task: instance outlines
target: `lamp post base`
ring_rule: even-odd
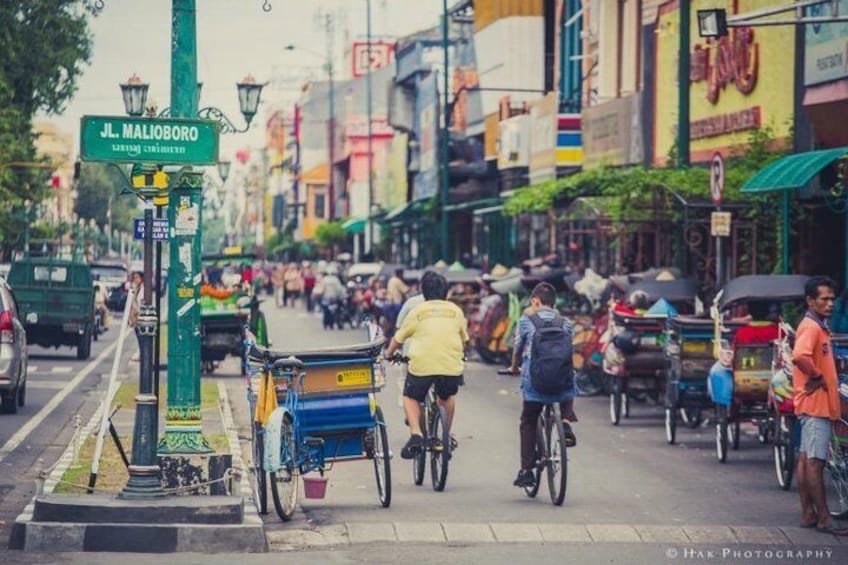
[[[130,465],[129,469],[130,477],[126,485],[122,491],[118,493],[118,497],[122,499],[142,499],[159,498],[167,495],[162,488],[160,476],[160,469],[158,465],[154,466]]]

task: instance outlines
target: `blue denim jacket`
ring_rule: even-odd
[[[531,348],[535,327],[528,316],[522,315],[516,328],[517,337],[515,341],[515,349],[521,356],[520,388],[523,394],[524,400],[545,403],[551,403],[571,399],[575,394],[574,390],[564,392],[558,395],[543,394],[535,390],[531,384],[530,373]],[[552,320],[558,312],[548,308],[543,308],[537,311],[537,315],[544,320]],[[570,340],[573,336],[573,323],[569,320],[563,317],[563,327],[569,335]]]

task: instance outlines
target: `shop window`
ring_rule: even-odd
[[[314,216],[319,219],[323,219],[326,218],[326,196],[322,194],[316,194],[314,202],[315,204],[314,212]]]

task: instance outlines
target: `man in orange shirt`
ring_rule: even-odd
[[[828,277],[811,277],[805,285],[805,294],[808,311],[796,330],[796,341],[793,351],[794,371],[793,375],[795,411],[801,425],[801,435],[797,473],[802,514],[801,527],[815,527],[819,531],[841,536],[848,536],[848,529],[834,528],[827,505],[823,473],[828,454],[833,422],[840,419],[840,410],[836,369],[827,319],[833,312],[835,293],[835,283]]]

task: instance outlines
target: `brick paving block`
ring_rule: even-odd
[[[351,523],[347,524],[347,531],[351,543],[364,543],[384,541],[397,541],[396,533],[393,524],[389,523],[382,523],[361,522],[357,523]]]
[[[774,527],[733,526],[732,529],[740,543],[771,545],[778,545],[789,544],[790,542],[786,535],[778,528]]]
[[[446,541],[445,534],[440,523],[436,522],[399,522],[394,524],[398,541],[403,542],[442,542]]]
[[[803,528],[795,526],[793,527],[781,527],[780,529],[792,545],[828,546],[834,546],[839,544],[835,536],[828,535],[817,532],[815,528]]]
[[[444,523],[442,525],[448,542],[463,542],[467,543],[490,542],[494,542],[495,540],[493,533],[488,524],[476,523]]]
[[[329,545],[320,532],[311,530],[299,529],[293,530],[286,530],[270,531],[266,532],[266,538],[270,546],[276,547],[279,546],[290,546],[296,548],[324,546]]]
[[[335,525],[331,525],[321,526],[317,528],[326,541],[328,545],[341,545],[350,543],[349,535],[346,526],[343,524],[337,524]]]
[[[539,525],[540,532],[545,543],[591,543],[592,539],[584,525],[574,524],[553,524],[548,523]]]
[[[682,527],[658,525],[635,525],[634,528],[643,542],[648,543],[686,543],[690,541]]]
[[[627,525],[605,524],[593,524],[585,526],[594,542],[641,542],[641,538],[635,529],[631,526]]]
[[[693,543],[737,543],[737,539],[732,530],[726,526],[684,526],[684,531]]]
[[[526,523],[491,523],[490,526],[498,542],[514,542],[518,543],[527,542],[542,542],[543,538],[538,526],[539,525]]]

